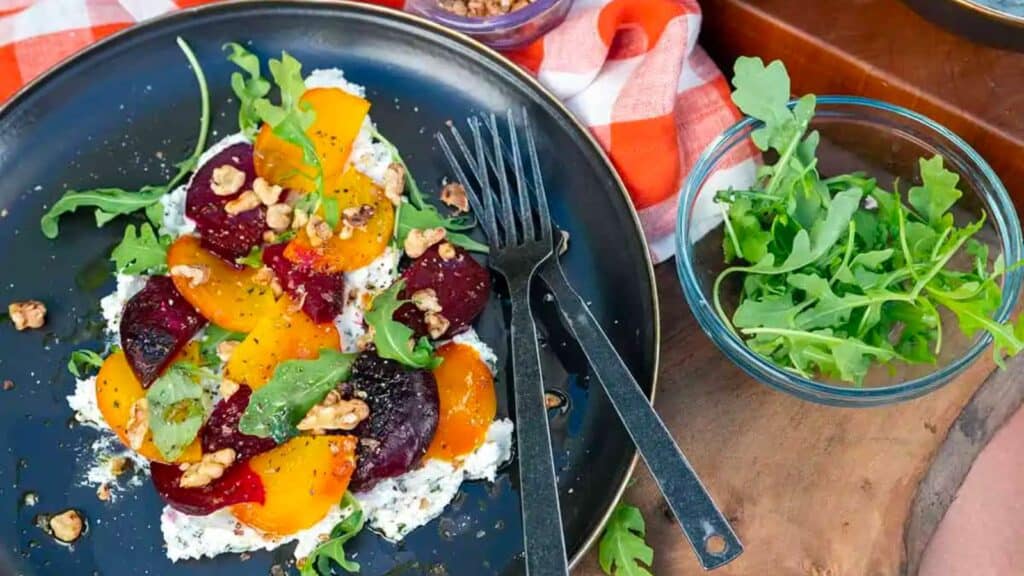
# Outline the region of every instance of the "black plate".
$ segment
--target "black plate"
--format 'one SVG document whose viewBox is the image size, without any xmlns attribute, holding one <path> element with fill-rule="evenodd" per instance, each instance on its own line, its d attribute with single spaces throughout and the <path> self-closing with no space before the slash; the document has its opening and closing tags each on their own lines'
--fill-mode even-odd
<svg viewBox="0 0 1024 576">
<path fill-rule="evenodd" d="M 241 562 L 236 555 L 172 565 L 164 556 L 159 528 L 160 500 L 150 486 L 139 487 L 112 504 L 98 501 L 92 488 L 76 485 L 83 471 L 81 457 L 96 432 L 68 426 L 72 415 L 64 399 L 75 385 L 64 366 L 71 350 L 85 346 L 97 349 L 98 300 L 113 285 L 90 286 L 91 271 L 106 267 L 105 257 L 123 229 L 123 222 L 97 230 L 86 213 L 65 219 L 59 240 L 48 241 L 39 233 L 39 216 L 65 189 L 102 185 L 131 187 L 166 181 L 172 160 L 185 157 L 194 141 L 199 102 L 193 77 L 174 41 L 179 34 L 191 43 L 209 79 L 217 134 L 235 132 L 237 110 L 227 82 L 233 69 L 220 50 L 225 41 L 252 41 L 251 48 L 265 58 L 287 49 L 309 69 L 340 66 L 351 80 L 367 86 L 374 119 L 384 134 L 399 144 L 419 181 L 434 195 L 447 168 L 431 137 L 448 119 L 459 120 L 477 112 L 525 106 L 535 120 L 554 216 L 572 235 L 572 247 L 565 259 L 567 271 L 642 384 L 653 393 L 658 347 L 658 320 L 651 266 L 637 222 L 619 181 L 599 149 L 559 103 L 508 62 L 472 41 L 407 16 L 363 5 L 286 3 L 234 4 L 182 12 L 120 34 L 78 56 L 21 93 L 0 112 L 0 208 L 8 213 L 0 222 L 0 302 L 38 297 L 50 307 L 46 329 L 17 334 L 9 324 L 0 326 L 0 378 L 16 382 L 14 390 L 0 392 L 0 425 L 4 444 L 0 462 L 0 503 L 5 511 L 0 540 L 26 573 L 45 575 L 215 575 L 267 574 L 271 565 L 291 558 L 291 546 Z M 543 360 L 548 388 L 566 391 L 572 408 L 551 418 L 568 548 L 577 559 L 591 542 L 623 488 L 635 451 L 600 389 L 589 387 L 585 366 L 559 329 L 547 334 Z M 469 483 L 442 517 L 414 532 L 398 546 L 365 531 L 351 545 L 367 576 L 390 574 L 510 575 L 523 572 L 517 472 L 514 466 L 504 470 L 496 484 Z M 59 545 L 33 525 L 35 515 L 71 507 L 84 510 L 90 530 L 72 550 Z M 507 345 L 500 299 L 493 299 L 478 328 L 503 359 Z M 507 365 L 498 383 L 500 411 L 505 414 L 509 403 Z M 26 492 L 39 494 L 36 507 L 21 505 Z M 554 317 L 545 303 L 537 312 L 546 320 Z"/>
</svg>

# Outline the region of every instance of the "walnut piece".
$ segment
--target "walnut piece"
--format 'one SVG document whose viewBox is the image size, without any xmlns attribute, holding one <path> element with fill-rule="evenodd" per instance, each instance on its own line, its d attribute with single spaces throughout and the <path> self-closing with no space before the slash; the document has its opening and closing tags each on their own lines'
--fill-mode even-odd
<svg viewBox="0 0 1024 576">
<path fill-rule="evenodd" d="M 409 232 L 404 242 L 404 248 L 405 252 L 409 257 L 414 259 L 423 255 L 429 248 L 443 240 L 446 236 L 446 230 L 440 226 L 436 228 L 422 229 L 414 229 Z"/>
<path fill-rule="evenodd" d="M 170 272 L 171 276 L 175 276 L 184 278 L 188 280 L 190 286 L 194 288 L 208 281 L 210 277 L 210 270 L 208 266 L 204 265 L 186 265 L 182 264 L 171 267 Z"/>
<path fill-rule="evenodd" d="M 110 488 L 108 484 L 104 482 L 98 486 L 97 491 L 97 498 L 101 501 L 109 501 L 111 496 Z"/>
<path fill-rule="evenodd" d="M 219 392 L 222 398 L 229 398 L 240 389 L 240 385 L 232 380 L 226 378 L 222 378 L 219 385 Z"/>
<path fill-rule="evenodd" d="M 301 229 L 307 225 L 309 218 L 308 213 L 304 210 L 297 208 L 293 210 L 293 216 L 291 226 L 292 229 L 297 230 Z"/>
<path fill-rule="evenodd" d="M 375 335 L 375 330 L 373 326 L 369 325 L 364 333 L 357 338 L 356 345 L 357 350 L 361 352 L 365 351 L 369 346 L 373 344 Z"/>
<path fill-rule="evenodd" d="M 281 232 L 287 230 L 292 224 L 292 219 L 293 208 L 287 204 L 280 203 L 272 205 L 267 209 L 266 220 L 268 226 L 272 231 Z"/>
<path fill-rule="evenodd" d="M 253 282 L 258 285 L 265 286 L 269 286 L 276 277 L 272 269 L 266 266 L 262 266 L 253 276 Z"/>
<path fill-rule="evenodd" d="M 401 204 L 401 199 L 405 186 L 406 171 L 403 165 L 394 161 L 388 167 L 384 175 L 384 191 L 385 197 L 397 206 Z"/>
<path fill-rule="evenodd" d="M 374 206 L 368 204 L 364 204 L 358 207 L 353 207 L 345 208 L 342 212 L 342 220 L 344 224 L 353 228 L 358 229 L 365 228 L 375 214 L 375 210 Z"/>
<path fill-rule="evenodd" d="M 443 203 L 452 208 L 457 213 L 465 213 L 469 212 L 469 202 L 466 190 L 460 183 L 452 182 L 445 185 L 440 192 L 440 198 Z"/>
<path fill-rule="evenodd" d="M 227 362 L 236 348 L 241 343 L 237 341 L 226 340 L 217 344 L 216 349 L 216 353 L 219 359 L 223 362 Z"/>
<path fill-rule="evenodd" d="M 433 312 L 427 312 L 424 317 L 425 322 L 427 327 L 428 333 L 433 339 L 437 339 L 444 335 L 447 331 L 450 325 L 449 320 L 440 314 Z"/>
<path fill-rule="evenodd" d="M 457 254 L 454 247 L 451 243 L 445 242 L 440 244 L 438 248 L 438 253 L 440 257 L 443 261 L 449 261 L 456 258 Z"/>
<path fill-rule="evenodd" d="M 311 246 L 316 247 L 321 246 L 331 238 L 332 234 L 331 227 L 319 215 L 314 215 L 309 218 L 305 228 Z"/>
<path fill-rule="evenodd" d="M 22 331 L 28 329 L 37 329 L 41 327 L 45 324 L 45 318 L 47 310 L 45 305 L 41 302 L 37 300 L 26 300 L 28 301 L 13 302 L 8 305 L 8 314 L 17 331 Z"/>
<path fill-rule="evenodd" d="M 112 475 L 116 477 L 124 473 L 128 467 L 128 459 L 123 456 L 118 456 L 111 459 L 108 464 L 109 469 Z"/>
<path fill-rule="evenodd" d="M 362 421 L 369 416 L 369 406 L 360 399 L 343 400 L 338 390 L 331 390 L 322 402 L 312 407 L 297 426 L 297 430 L 310 431 L 316 434 L 322 433 L 327 430 L 352 430 Z"/>
<path fill-rule="evenodd" d="M 211 188 L 215 195 L 220 196 L 229 196 L 235 194 L 241 189 L 245 182 L 246 177 L 245 173 L 229 164 L 225 164 L 214 169 L 212 174 L 211 183 Z"/>
<path fill-rule="evenodd" d="M 184 470 L 179 482 L 180 488 L 193 488 L 205 486 L 222 476 L 228 467 L 235 462 L 236 454 L 235 449 L 226 448 L 204 455 L 199 462 L 188 464 L 183 464 Z"/>
<path fill-rule="evenodd" d="M 417 309 L 423 312 L 441 312 L 442 308 L 438 300 L 435 290 L 431 288 L 426 288 L 414 292 L 410 297 L 411 302 L 415 305 Z"/>
<path fill-rule="evenodd" d="M 130 447 L 135 450 L 139 450 L 141 448 L 149 429 L 149 419 L 148 402 L 147 398 L 143 397 L 135 401 L 131 406 L 129 410 L 129 417 L 126 426 L 126 434 L 128 438 Z"/>
<path fill-rule="evenodd" d="M 236 215 L 259 207 L 261 203 L 257 195 L 249 189 L 234 199 L 225 204 L 224 209 L 229 215 Z"/>
<path fill-rule="evenodd" d="M 272 185 L 266 180 L 261 177 L 257 177 L 253 183 L 253 191 L 262 203 L 266 206 L 272 206 L 279 202 L 283 190 L 281 186 L 277 185 Z"/>
<path fill-rule="evenodd" d="M 84 527 L 84 523 L 79 513 L 75 509 L 70 509 L 49 518 L 48 524 L 50 529 L 55 537 L 59 540 L 66 543 L 71 543 L 78 539 L 82 532 Z"/>
</svg>

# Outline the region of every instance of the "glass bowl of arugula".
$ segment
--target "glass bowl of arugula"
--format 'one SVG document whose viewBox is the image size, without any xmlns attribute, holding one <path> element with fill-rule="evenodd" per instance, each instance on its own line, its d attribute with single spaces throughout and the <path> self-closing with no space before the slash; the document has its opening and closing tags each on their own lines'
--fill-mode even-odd
<svg viewBox="0 0 1024 576">
<path fill-rule="evenodd" d="M 970 366 L 990 345 L 997 363 L 1024 350 L 1024 322 L 1009 322 L 1021 288 L 1022 239 L 1018 217 L 1002 183 L 983 158 L 956 134 L 918 113 L 883 102 L 858 97 L 809 95 L 790 101 L 790 81 L 781 61 L 765 66 L 759 58 L 740 58 L 735 65 L 733 100 L 747 117 L 721 134 L 701 156 L 682 189 L 677 230 L 677 267 L 686 297 L 703 329 L 727 356 L 757 380 L 807 400 L 842 406 L 873 406 L 909 399 L 936 389 Z"/>
</svg>

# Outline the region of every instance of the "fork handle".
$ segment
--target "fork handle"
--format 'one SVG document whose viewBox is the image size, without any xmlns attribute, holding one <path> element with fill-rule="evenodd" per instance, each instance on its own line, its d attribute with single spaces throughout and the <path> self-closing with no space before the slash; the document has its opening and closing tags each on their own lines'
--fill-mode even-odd
<svg viewBox="0 0 1024 576">
<path fill-rule="evenodd" d="M 544 386 L 541 372 L 537 336 L 529 298 L 529 277 L 523 282 L 509 286 L 511 305 L 511 334 L 517 440 L 527 576 L 568 576 L 568 571 L 564 539 L 552 453 L 548 418 L 544 400 Z"/>
<path fill-rule="evenodd" d="M 618 353 L 582 299 L 571 286 L 558 263 L 550 262 L 541 269 L 541 277 L 553 294 L 566 325 L 575 337 L 607 395 L 639 451 L 704 568 L 710 570 L 724 565 L 742 553 L 743 546 L 728 522 L 716 506 L 711 497 Z"/>
</svg>

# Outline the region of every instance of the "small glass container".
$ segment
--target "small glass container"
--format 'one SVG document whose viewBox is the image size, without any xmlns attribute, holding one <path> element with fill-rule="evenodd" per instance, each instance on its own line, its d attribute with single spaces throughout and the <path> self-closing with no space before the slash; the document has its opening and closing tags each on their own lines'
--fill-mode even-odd
<svg viewBox="0 0 1024 576">
<path fill-rule="evenodd" d="M 452 29 L 463 33 L 493 48 L 500 50 L 508 50 L 524 47 L 552 29 L 563 21 L 572 4 L 572 0 L 537 0 L 518 10 L 497 16 L 481 17 L 460 16 L 443 8 L 437 0 L 408 0 L 407 9 Z"/>
</svg>

